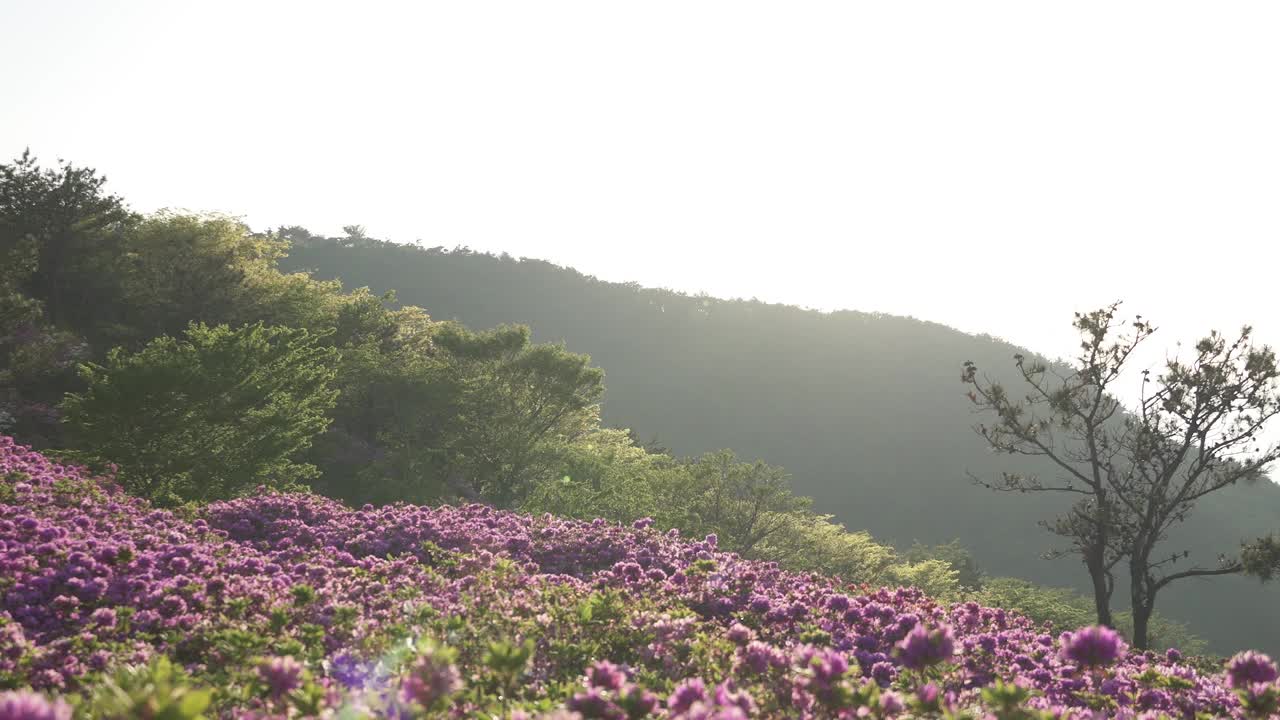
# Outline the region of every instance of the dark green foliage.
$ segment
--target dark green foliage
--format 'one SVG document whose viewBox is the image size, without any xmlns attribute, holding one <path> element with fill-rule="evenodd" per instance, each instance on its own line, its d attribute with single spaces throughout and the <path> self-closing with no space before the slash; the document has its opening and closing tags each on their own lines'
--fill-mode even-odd
<svg viewBox="0 0 1280 720">
<path fill-rule="evenodd" d="M 451 322 L 438 327 L 433 338 L 446 355 L 455 387 L 456 406 L 452 418 L 456 435 L 448 449 L 448 472 L 500 507 L 511 507 L 555 464 L 547 443 L 576 441 L 598 426 L 598 403 L 604 393 L 603 372 L 591 366 L 589 357 L 570 353 L 561 345 L 533 345 L 526 327 L 504 327 L 488 332 L 473 332 Z"/>
<path fill-rule="evenodd" d="M 43 168 L 28 151 L 9 164 L 0 164 L 0 256 L 5 256 L 22 243 L 33 241 L 39 245 L 34 267 L 22 285 L 27 294 L 44 302 L 51 321 L 56 326 L 78 326 L 86 324 L 100 310 L 104 289 L 110 278 L 99 264 L 102 250 L 113 243 L 113 238 L 133 217 L 120 198 L 104 191 L 105 178 L 92 169 L 60 162 L 56 168 Z"/>
<path fill-rule="evenodd" d="M 760 462 L 739 462 L 732 451 L 721 450 L 682 465 L 688 480 L 675 487 L 665 501 L 685 509 L 689 520 L 679 526 L 694 532 L 716 532 L 724 548 L 751 557 L 756 549 L 787 528 L 787 515 L 808 515 L 811 499 L 794 495 L 786 471 Z"/>
<path fill-rule="evenodd" d="M 61 394 L 74 380 L 75 361 L 82 358 L 85 347 L 74 334 L 56 330 L 45 321 L 44 303 L 29 294 L 26 287 L 38 268 L 39 244 L 29 236 L 0 249 L 0 432 L 19 434 L 39 442 L 56 434 L 56 414 L 51 411 Z"/>
<path fill-rule="evenodd" d="M 393 313 L 355 301 L 343 305 L 338 334 L 350 336 L 343 346 L 338 382 L 341 393 L 332 430 L 318 443 L 313 458 L 327 473 L 320 486 L 325 492 L 355 502 L 405 500 L 427 502 L 456 497 L 487 501 L 507 508 L 519 502 L 533 487 L 560 470 L 565 449 L 598 427 L 598 402 L 603 392 L 603 374 L 586 356 L 570 353 L 563 346 L 531 344 L 528 328 L 508 327 L 477 334 L 453 323 L 431 323 L 420 311 L 404 310 Z M 350 332 L 343 318 L 363 313 L 372 331 Z"/>
<path fill-rule="evenodd" d="M 231 217 L 186 215 L 165 212 L 140 220 L 122 233 L 118 249 L 101 270 L 111 276 L 118 314 L 96 326 L 94 334 L 103 342 L 136 344 L 163 335 L 177 336 L 192 322 L 238 325 L 252 318 L 297 326 L 311 326 L 292 317 L 279 318 L 260 311 L 271 294 L 270 286 L 276 260 L 287 251 L 287 243 L 274 237 L 252 234 L 243 223 Z"/>
<path fill-rule="evenodd" d="M 68 395 L 63 406 L 74 447 L 113 460 L 122 466 L 120 478 L 129 491 L 163 502 L 228 498 L 264 484 L 283 488 L 315 477 L 315 468 L 294 459 L 327 424 L 336 393 L 329 388 L 338 353 L 318 345 L 318 338 L 306 331 L 252 325 L 234 329 L 193 324 L 180 339 L 165 336 L 152 341 L 137 354 L 113 349 L 104 365 L 88 364 L 81 368 L 88 387 L 84 392 Z"/>
<path fill-rule="evenodd" d="M 126 667 L 98 685 L 78 709 L 83 716 L 108 720 L 131 720 L 135 718 L 147 718 L 157 720 L 201 720 L 208 717 L 205 713 L 212 700 L 212 692 L 204 689 L 195 689 L 189 677 L 166 657 L 162 656 L 148 665 Z"/>
</svg>

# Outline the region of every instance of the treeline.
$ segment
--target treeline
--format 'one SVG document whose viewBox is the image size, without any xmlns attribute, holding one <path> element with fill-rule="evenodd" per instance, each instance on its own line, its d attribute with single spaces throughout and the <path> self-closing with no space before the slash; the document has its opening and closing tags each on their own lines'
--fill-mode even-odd
<svg viewBox="0 0 1280 720">
<path fill-rule="evenodd" d="M 683 458 L 600 422 L 605 374 L 586 357 L 558 344 L 534 343 L 527 327 L 503 326 L 479 332 L 371 291 L 280 269 L 292 243 L 373 243 L 352 227 L 343 238 L 321 239 L 297 227 L 257 233 L 233 217 L 172 213 L 136 214 L 95 171 L 66 163 L 44 168 L 29 154 L 0 167 L 0 432 L 91 466 L 109 466 L 125 489 L 166 506 L 228 498 L 269 488 L 311 490 L 352 503 L 478 501 L 526 511 L 627 522 L 645 519 L 688 535 L 716 534 L 723 548 L 799 570 L 838 575 L 855 583 L 916 585 L 945 600 L 977 595 L 986 603 L 1019 608 L 1062 627 L 1078 626 L 1076 595 L 984 576 L 956 544 L 899 551 L 845 528 L 794 491 L 786 471 L 763 462 L 740 460 L 730 449 Z M 1195 650 L 1198 642 L 1177 625 L 1166 623 L 1154 629 L 1160 640 Z"/>
</svg>

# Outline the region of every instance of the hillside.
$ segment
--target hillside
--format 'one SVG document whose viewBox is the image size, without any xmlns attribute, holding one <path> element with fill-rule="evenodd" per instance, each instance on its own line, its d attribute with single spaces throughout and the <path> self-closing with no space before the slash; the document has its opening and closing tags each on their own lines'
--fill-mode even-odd
<svg viewBox="0 0 1280 720">
<path fill-rule="evenodd" d="M 479 505 L 432 508 L 402 504 L 353 510 L 317 495 L 271 494 L 208 505 L 187 516 L 156 509 L 78 468 L 58 465 L 0 435 L 0 554 L 5 592 L 0 612 L 0 688 L 28 685 L 56 697 L 0 690 L 0 717 L 22 720 L 71 718 L 105 718 L 297 717 L 392 718 L 458 717 L 629 718 L 865 717 L 932 716 L 942 710 L 1018 706 L 1053 711 L 1053 717 L 1136 716 L 1140 712 L 1245 717 L 1234 689 L 1248 679 L 1260 682 L 1251 692 L 1275 702 L 1275 666 L 1263 657 L 1244 655 L 1222 671 L 1192 666 L 1177 653 L 1131 653 L 1106 630 L 1053 637 L 1019 615 L 964 602 L 948 609 L 913 589 L 858 589 L 827 578 L 789 573 L 721 551 L 714 536 L 689 540 L 648 527 L 527 516 Z M 993 684 L 1017 678 L 1031 693 Z M 579 715 L 539 713 L 566 707 Z"/>
<path fill-rule="evenodd" d="M 797 491 L 815 497 L 818 510 L 894 543 L 962 541 L 987 571 L 1053 585 L 1078 584 L 1085 577 L 1073 560 L 1046 561 L 1038 557 L 1053 544 L 1035 522 L 1052 517 L 1059 499 L 1047 496 L 994 495 L 969 484 L 965 471 L 988 477 L 1012 469 L 1052 472 L 1027 461 L 1013 466 L 990 454 L 969 429 L 973 420 L 959 380 L 960 363 L 969 359 L 998 376 L 1020 349 L 990 337 L 974 336 L 921 320 L 848 311 L 823 313 L 751 301 L 729 301 L 600 281 L 546 262 L 371 242 L 341 244 L 300 238 L 283 266 L 379 291 L 395 290 L 400 303 L 423 306 L 436 319 L 456 318 L 476 329 L 511 323 L 529 324 L 538 341 L 564 341 L 572 351 L 587 353 L 608 372 L 604 419 L 686 455 L 724 447 L 783 466 L 792 473 Z M 1280 650 L 1280 625 L 1272 620 L 1280 591 L 1240 578 L 1188 582 L 1160 598 L 1162 613 L 1188 623 L 1222 653 L 1248 645 Z M 1220 493 L 1204 500 L 1178 540 L 1192 551 L 1191 560 L 1210 564 L 1219 553 L 1280 526 L 1280 487 L 1264 484 Z M 1067 318 L 1045 318 L 1068 332 Z"/>
</svg>

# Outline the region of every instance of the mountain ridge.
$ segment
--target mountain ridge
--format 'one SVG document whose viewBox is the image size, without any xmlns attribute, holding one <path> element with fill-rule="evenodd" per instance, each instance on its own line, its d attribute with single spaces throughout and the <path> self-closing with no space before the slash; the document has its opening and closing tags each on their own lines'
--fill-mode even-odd
<svg viewBox="0 0 1280 720">
<path fill-rule="evenodd" d="M 790 470 L 796 491 L 814 497 L 817 510 L 896 545 L 961 541 L 986 570 L 1051 585 L 1082 587 L 1085 575 L 1071 560 L 1045 562 L 1038 557 L 1052 548 L 1052 538 L 1035 525 L 1063 505 L 1058 497 L 997 495 L 970 485 L 965 472 L 986 476 L 1012 469 L 1048 472 L 1047 466 L 993 457 L 971 430 L 974 419 L 959 379 L 961 363 L 969 359 L 998 377 L 1012 369 L 1012 354 L 1031 352 L 993 336 L 972 334 L 929 320 L 854 310 L 824 311 L 756 300 L 726 299 L 605 280 L 543 260 L 368 241 L 346 243 L 297 238 L 282 270 L 313 270 L 316 276 L 382 292 L 394 290 L 400 303 L 422 306 L 436 319 L 456 319 L 478 329 L 509 323 L 530 325 L 536 340 L 564 342 L 570 350 L 589 354 L 606 372 L 605 421 L 653 438 L 680 454 L 695 454 L 725 446 Z M 1220 650 L 1249 645 L 1280 648 L 1280 628 L 1267 621 L 1280 592 L 1241 577 L 1188 583 L 1160 597 L 1161 612 L 1188 623 Z M 1232 488 L 1202 501 L 1191 521 L 1168 542 L 1169 550 L 1188 548 L 1203 563 L 1280 524 L 1280 486 Z M 1126 605 L 1123 588 L 1116 591 L 1116 606 Z"/>
</svg>

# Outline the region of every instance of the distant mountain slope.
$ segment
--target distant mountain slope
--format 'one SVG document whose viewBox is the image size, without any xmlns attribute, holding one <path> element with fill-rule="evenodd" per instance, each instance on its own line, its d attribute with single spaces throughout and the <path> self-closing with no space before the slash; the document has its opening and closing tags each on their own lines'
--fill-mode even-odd
<svg viewBox="0 0 1280 720">
<path fill-rule="evenodd" d="M 962 361 L 971 360 L 996 375 L 1012 366 L 1013 345 L 915 319 L 850 311 L 824 313 L 751 301 L 728 301 L 598 280 L 548 262 L 369 242 L 348 246 L 327 242 L 299 243 L 283 266 L 383 292 L 394 289 L 401 303 L 423 306 L 436 319 L 455 318 L 476 329 L 507 323 L 528 323 L 539 341 L 563 341 L 574 351 L 589 353 L 606 372 L 605 419 L 685 454 L 726 447 L 788 468 L 799 491 L 816 498 L 816 508 L 879 538 L 901 544 L 961 540 L 989 572 L 1023 577 L 1040 583 L 1080 585 L 1085 576 L 1074 560 L 1047 561 L 1038 558 L 1053 542 L 1035 523 L 1052 515 L 1061 497 L 993 494 L 968 483 L 965 470 L 989 477 L 1004 469 L 1053 471 L 1022 459 L 1014 466 L 989 453 L 969 428 L 974 420 L 958 376 Z M 1280 623 L 1274 619 L 1280 591 L 1243 579 L 1189 581 L 1160 596 L 1159 608 L 1170 617 L 1186 621 L 1219 651 L 1258 646 L 1280 651 Z M 1280 487 L 1266 483 L 1210 496 L 1182 534 L 1193 559 L 1206 564 L 1244 539 L 1280 528 Z M 1068 332 L 1067 318 L 1045 318 Z M 1118 590 L 1117 605 L 1127 604 Z"/>
</svg>

